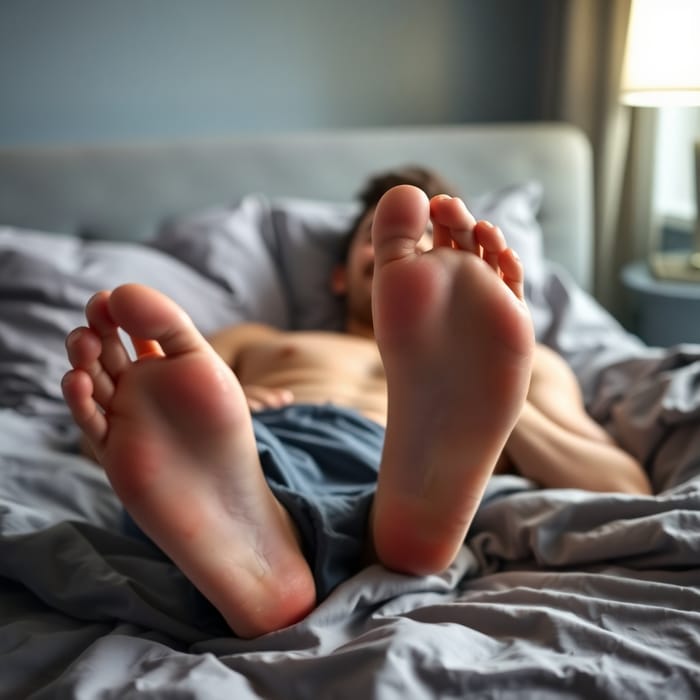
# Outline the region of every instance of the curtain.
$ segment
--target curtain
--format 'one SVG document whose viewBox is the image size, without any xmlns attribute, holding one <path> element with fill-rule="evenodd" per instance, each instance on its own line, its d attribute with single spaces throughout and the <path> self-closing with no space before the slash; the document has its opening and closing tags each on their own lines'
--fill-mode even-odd
<svg viewBox="0 0 700 700">
<path fill-rule="evenodd" d="M 595 208 L 594 293 L 597 299 L 624 321 L 625 307 L 618 274 L 622 265 L 643 255 L 647 248 L 651 227 L 651 198 L 655 110 L 640 110 L 622 106 L 619 102 L 619 87 L 631 0 L 543 0 L 544 38 L 542 49 L 543 68 L 539 110 L 541 118 L 570 122 L 582 128 L 590 140 L 593 147 Z"/>
</svg>

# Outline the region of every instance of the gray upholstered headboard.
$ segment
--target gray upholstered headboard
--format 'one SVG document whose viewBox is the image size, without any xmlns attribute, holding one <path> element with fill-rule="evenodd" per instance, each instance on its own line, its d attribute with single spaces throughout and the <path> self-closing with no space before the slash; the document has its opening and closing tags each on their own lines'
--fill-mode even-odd
<svg viewBox="0 0 700 700">
<path fill-rule="evenodd" d="M 235 202 L 243 195 L 258 191 L 270 196 L 294 196 L 349 202 L 368 175 L 398 165 L 418 163 L 437 168 L 466 196 L 535 179 L 544 185 L 544 200 L 540 219 L 545 233 L 546 256 L 566 266 L 583 287 L 590 288 L 592 249 L 592 169 L 590 148 L 584 136 L 573 127 L 561 124 L 533 123 L 439 127 L 345 130 L 280 134 L 263 134 L 183 142 L 60 147 L 0 148 L 0 224 L 103 238 L 137 240 L 150 236 L 164 219 L 201 208 Z"/>
</svg>

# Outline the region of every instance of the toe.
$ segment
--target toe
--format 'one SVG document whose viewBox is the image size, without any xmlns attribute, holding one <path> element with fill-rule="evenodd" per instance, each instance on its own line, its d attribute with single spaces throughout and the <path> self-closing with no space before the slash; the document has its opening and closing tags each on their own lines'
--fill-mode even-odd
<svg viewBox="0 0 700 700">
<path fill-rule="evenodd" d="M 133 338 L 155 340 L 158 344 L 147 344 L 159 354 L 158 345 L 166 355 L 177 355 L 198 350 L 210 350 L 210 346 L 196 328 L 187 314 L 172 300 L 154 289 L 139 284 L 126 284 L 115 289 L 109 299 L 109 312 L 117 324 L 121 327 Z"/>
<path fill-rule="evenodd" d="M 130 365 L 131 361 L 119 335 L 117 325 L 110 312 L 109 308 L 110 292 L 103 291 L 96 294 L 89 300 L 86 309 L 86 317 L 92 330 L 96 333 L 101 342 L 101 349 L 100 360 L 103 368 L 112 378 L 116 378 Z"/>
<path fill-rule="evenodd" d="M 483 249 L 483 258 L 494 270 L 499 271 L 499 256 L 507 247 L 505 239 L 500 229 L 489 222 L 481 220 L 475 226 L 474 232 L 476 243 Z"/>
<path fill-rule="evenodd" d="M 502 273 L 504 283 L 508 286 L 521 301 L 524 301 L 524 270 L 521 262 L 514 250 L 510 248 L 506 248 L 498 255 L 498 264 Z"/>
<path fill-rule="evenodd" d="M 431 220 L 433 228 L 433 248 L 448 247 L 452 247 L 452 237 L 450 227 L 440 222 L 442 217 L 436 216 L 435 212 L 440 210 L 447 206 L 444 202 L 453 199 L 448 195 L 443 195 L 434 196 L 430 201 L 430 206 Z"/>
<path fill-rule="evenodd" d="M 107 433 L 107 422 L 106 418 L 93 397 L 94 386 L 90 375 L 83 370 L 77 369 L 68 372 L 63 378 L 61 386 L 66 403 L 76 424 L 83 432 L 93 450 L 97 453 Z"/>
<path fill-rule="evenodd" d="M 429 218 L 429 201 L 424 192 L 418 188 L 408 185 L 400 185 L 386 192 L 378 203 L 373 219 L 372 236 L 376 264 L 380 266 L 392 261 L 416 255 L 417 244 L 425 231 Z"/>
<path fill-rule="evenodd" d="M 90 377 L 93 387 L 92 392 L 95 399 L 101 406 L 106 407 L 113 396 L 115 384 L 113 378 L 105 369 L 101 362 L 102 344 L 101 340 L 92 329 L 82 327 L 74 330 L 67 336 L 65 345 L 69 361 L 72 367 L 86 372 Z"/>
<path fill-rule="evenodd" d="M 101 352 L 101 343 L 98 337 L 94 331 L 85 327 L 79 327 L 70 332 L 65 341 L 66 349 L 69 361 L 73 368 L 85 368 L 98 359 Z"/>
<path fill-rule="evenodd" d="M 475 253 L 479 250 L 474 239 L 474 228 L 476 220 L 460 198 L 454 197 L 439 196 L 433 198 L 430 203 L 431 216 L 435 232 L 439 232 L 438 236 L 434 236 L 438 248 L 438 240 L 445 241 L 444 245 L 452 245 L 461 250 Z"/>
</svg>

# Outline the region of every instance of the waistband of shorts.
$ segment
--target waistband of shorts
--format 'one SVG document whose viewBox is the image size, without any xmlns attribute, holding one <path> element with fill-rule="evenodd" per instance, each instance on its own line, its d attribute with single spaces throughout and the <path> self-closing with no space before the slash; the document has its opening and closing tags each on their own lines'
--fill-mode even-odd
<svg viewBox="0 0 700 700">
<path fill-rule="evenodd" d="M 346 421 L 375 432 L 384 433 L 384 426 L 355 409 L 341 406 L 329 402 L 324 404 L 304 403 L 294 403 L 278 408 L 265 409 L 252 413 L 253 419 L 259 419 L 264 423 L 270 421 L 275 421 L 281 418 L 298 419 L 308 419 L 332 422 Z"/>
</svg>

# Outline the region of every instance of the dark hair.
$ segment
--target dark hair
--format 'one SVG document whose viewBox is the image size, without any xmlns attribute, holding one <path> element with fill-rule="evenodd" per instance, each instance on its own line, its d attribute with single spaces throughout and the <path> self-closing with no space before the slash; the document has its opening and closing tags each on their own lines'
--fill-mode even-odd
<svg viewBox="0 0 700 700">
<path fill-rule="evenodd" d="M 341 262 L 346 260 L 353 237 L 359 224 L 369 210 L 375 207 L 383 195 L 393 187 L 404 184 L 412 185 L 423 190 L 429 198 L 441 194 L 456 196 L 456 189 L 436 172 L 425 167 L 411 165 L 380 173 L 371 177 L 357 195 L 361 207 L 360 211 L 353 221 L 341 248 Z"/>
</svg>

